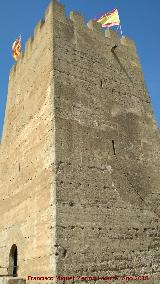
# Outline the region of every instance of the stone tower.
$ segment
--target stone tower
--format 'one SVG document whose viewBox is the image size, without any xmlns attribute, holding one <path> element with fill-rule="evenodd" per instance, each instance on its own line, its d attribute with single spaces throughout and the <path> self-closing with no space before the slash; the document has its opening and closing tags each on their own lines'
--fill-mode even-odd
<svg viewBox="0 0 160 284">
<path fill-rule="evenodd" d="M 35 28 L 34 35 L 27 42 L 24 53 L 12 68 L 9 79 L 8 96 L 2 140 L 0 149 L 0 275 L 15 274 L 24 278 L 30 275 L 77 275 L 81 276 L 146 275 L 157 277 L 160 272 L 159 258 L 160 252 L 160 186 L 160 135 L 153 114 L 144 81 L 142 70 L 133 41 L 126 38 L 119 39 L 116 33 L 112 31 L 102 32 L 100 25 L 91 20 L 86 26 L 83 17 L 77 13 L 71 12 L 69 20 L 65 15 L 64 6 L 53 0 L 45 13 L 45 19 L 40 21 Z M 150 280 L 146 283 L 154 283 Z"/>
</svg>

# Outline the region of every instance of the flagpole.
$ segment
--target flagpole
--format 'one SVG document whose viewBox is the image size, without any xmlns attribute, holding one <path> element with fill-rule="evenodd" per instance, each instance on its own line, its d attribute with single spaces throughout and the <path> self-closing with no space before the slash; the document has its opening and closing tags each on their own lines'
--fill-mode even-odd
<svg viewBox="0 0 160 284">
<path fill-rule="evenodd" d="M 123 34 L 122 28 L 120 23 L 120 25 L 119 25 L 121 36 L 122 37 L 124 37 Z"/>
</svg>

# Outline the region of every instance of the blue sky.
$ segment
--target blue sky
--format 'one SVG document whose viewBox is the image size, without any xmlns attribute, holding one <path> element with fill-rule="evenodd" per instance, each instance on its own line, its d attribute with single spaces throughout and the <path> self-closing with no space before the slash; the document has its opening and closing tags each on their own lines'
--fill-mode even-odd
<svg viewBox="0 0 160 284">
<path fill-rule="evenodd" d="M 160 43 L 159 18 L 160 4 L 159 0 L 149 1 L 145 0 L 69 0 L 61 0 L 60 2 L 64 4 L 66 8 L 66 14 L 68 15 L 71 10 L 78 11 L 85 17 L 86 22 L 91 19 L 115 8 L 118 8 L 124 35 L 134 39 L 142 66 L 147 87 L 150 95 L 155 116 L 159 126 L 160 126 L 160 53 L 159 49 Z M 19 0 L 1 0 L 0 5 L 0 85 L 0 138 L 2 132 L 8 85 L 8 78 L 10 69 L 14 63 L 11 53 L 11 47 L 13 42 L 20 33 L 22 34 L 23 44 L 23 49 L 29 35 L 32 35 L 36 23 L 44 16 L 44 12 L 50 1 L 51 0 L 29 0 L 25 1 Z"/>
</svg>

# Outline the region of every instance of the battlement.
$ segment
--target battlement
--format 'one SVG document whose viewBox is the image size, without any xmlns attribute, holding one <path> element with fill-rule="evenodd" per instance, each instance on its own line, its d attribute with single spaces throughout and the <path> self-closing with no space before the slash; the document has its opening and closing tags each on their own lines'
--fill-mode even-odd
<svg viewBox="0 0 160 284">
<path fill-rule="evenodd" d="M 120 38 L 116 31 L 111 30 L 107 30 L 103 33 L 101 25 L 94 20 L 90 20 L 86 25 L 85 20 L 83 16 L 77 12 L 71 11 L 70 18 L 66 18 L 65 10 L 64 6 L 56 0 L 52 0 L 45 12 L 45 17 L 38 22 L 35 28 L 32 36 L 26 42 L 24 51 L 20 56 L 17 62 L 13 65 L 11 69 L 9 78 L 14 77 L 18 71 L 19 74 L 21 67 L 25 62 L 29 59 L 34 51 L 37 47 L 43 37 L 47 35 L 46 32 L 48 28 L 48 24 L 52 22 L 53 26 L 49 28 L 51 28 L 53 34 L 54 24 L 54 23 L 59 22 L 64 24 L 62 25 L 67 25 L 72 26 L 72 31 L 74 38 L 78 33 L 85 36 L 83 40 L 88 42 L 90 38 L 94 38 L 97 43 L 99 42 L 100 49 L 104 48 L 105 51 L 107 45 L 107 49 L 111 50 L 115 45 L 120 52 L 126 53 L 130 52 L 131 56 L 137 59 L 136 48 L 134 42 L 130 39 L 126 37 Z M 92 47 L 94 51 L 94 44 Z M 103 40 L 103 46 L 101 45 Z"/>
<path fill-rule="evenodd" d="M 160 213 L 159 174 L 158 170 L 160 165 L 159 133 L 156 129 L 152 112 L 134 42 L 126 37 L 120 38 L 116 32 L 109 30 L 103 32 L 101 25 L 92 20 L 86 24 L 83 16 L 76 12 L 71 12 L 70 17 L 66 17 L 63 5 L 54 0 L 47 8 L 44 19 L 39 21 L 34 30 L 33 34 L 26 43 L 24 51 L 11 69 L 2 141 L 0 148 L 0 239 L 2 245 L 0 249 L 0 274 L 4 275 L 18 267 L 18 276 L 37 275 L 58 275 L 140 275 L 142 271 L 151 272 L 151 267 L 147 265 L 152 259 L 154 271 L 159 267 L 158 259 L 157 238 L 160 234 L 158 217 Z M 127 256 L 130 255 L 129 264 Z"/>
<path fill-rule="evenodd" d="M 69 18 L 66 15 L 64 6 L 56 0 L 52 0 L 45 12 L 44 18 L 39 21 L 36 26 L 33 33 L 26 42 L 24 50 L 15 64 L 11 68 L 9 79 L 9 93 L 7 101 L 7 107 L 5 119 L 10 120 L 11 112 L 16 119 L 16 108 L 20 108 L 19 103 L 26 103 L 30 93 L 36 83 L 37 77 L 42 78 L 46 72 L 52 72 L 53 77 L 53 70 L 66 69 L 62 72 L 70 72 L 74 66 L 73 56 L 80 55 L 80 58 L 88 58 L 95 63 L 92 64 L 94 71 L 90 69 L 91 74 L 87 77 L 91 79 L 95 73 L 97 73 L 97 78 L 101 76 L 101 81 L 104 89 L 108 90 L 110 85 L 111 92 L 115 89 L 112 85 L 116 84 L 116 88 L 122 89 L 124 94 L 124 101 L 126 101 L 123 80 L 127 79 L 127 90 L 132 90 L 132 96 L 141 97 L 142 100 L 148 100 L 144 82 L 142 69 L 138 58 L 134 41 L 126 37 L 120 38 L 117 32 L 107 29 L 104 33 L 101 24 L 92 19 L 86 23 L 84 18 L 79 12 L 71 11 Z M 71 64 L 69 70 L 69 64 L 62 64 L 64 54 L 68 53 L 67 62 Z M 116 82 L 113 81 L 109 74 L 109 72 L 116 72 L 117 76 Z M 133 81 L 140 82 L 137 86 L 138 92 L 136 92 Z M 102 68 L 106 63 L 107 72 L 101 72 Z M 6 128 L 6 122 L 5 121 L 3 133 L 12 123 L 11 121 Z M 16 95 L 22 92 L 23 96 Z M 21 120 L 17 118 L 18 125 Z M 60 50 L 62 45 L 65 50 Z M 48 58 L 46 61 L 46 54 L 48 54 Z M 71 57 L 68 51 L 72 53 Z M 130 100 L 128 96 L 127 103 Z M 83 64 L 81 59 L 80 65 Z M 84 64 L 87 62 L 84 59 Z M 119 74 L 123 75 L 121 78 Z M 19 79 L 21 76 L 21 82 Z"/>
</svg>

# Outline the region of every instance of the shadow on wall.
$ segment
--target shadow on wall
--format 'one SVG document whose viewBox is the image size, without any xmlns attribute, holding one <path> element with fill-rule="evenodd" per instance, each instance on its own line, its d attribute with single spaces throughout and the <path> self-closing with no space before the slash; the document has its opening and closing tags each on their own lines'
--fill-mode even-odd
<svg viewBox="0 0 160 284">
<path fill-rule="evenodd" d="M 119 64 L 122 70 L 126 75 L 130 82 L 133 83 L 133 82 L 128 73 L 123 65 L 115 52 L 115 50 L 117 46 L 116 44 L 114 47 L 112 47 L 111 51 L 114 57 Z"/>
<path fill-rule="evenodd" d="M 114 153 L 116 160 L 113 166 L 115 170 L 112 175 L 114 183 L 122 198 L 131 204 L 138 206 L 142 208 L 149 207 L 152 212 L 159 215 L 159 212 L 157 210 L 156 205 L 153 201 L 149 199 L 152 191 L 152 180 L 150 176 L 150 170 L 152 162 L 151 160 L 148 160 L 143 148 L 141 142 L 143 138 L 143 127 L 140 120 L 139 116 L 135 114 L 131 113 L 120 113 L 114 117 L 115 121 L 118 125 L 118 131 L 116 141 L 112 141 Z M 149 152 L 153 149 L 148 149 Z"/>
</svg>

